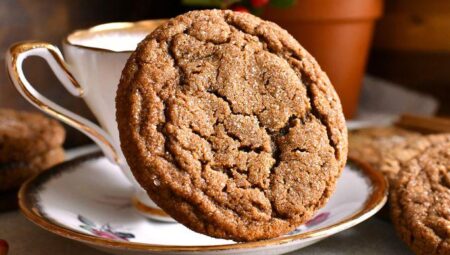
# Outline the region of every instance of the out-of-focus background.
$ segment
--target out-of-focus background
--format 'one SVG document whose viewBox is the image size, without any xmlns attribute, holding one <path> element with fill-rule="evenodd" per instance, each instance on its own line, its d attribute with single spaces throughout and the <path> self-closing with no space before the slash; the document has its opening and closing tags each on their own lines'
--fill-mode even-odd
<svg viewBox="0 0 450 255">
<path fill-rule="evenodd" d="M 273 20 L 290 31 L 300 42 L 308 50 L 316 57 L 337 89 L 343 103 L 347 118 L 358 118 L 364 112 L 387 108 L 390 104 L 392 111 L 415 111 L 446 116 L 450 115 L 450 0 L 347 0 L 343 1 L 329 0 L 280 0 L 276 1 L 254 0 L 237 1 L 203 0 L 172 1 L 132 0 L 123 1 L 103 0 L 1 0 L 0 5 L 0 51 L 4 53 L 13 42 L 28 40 L 44 40 L 60 46 L 63 36 L 74 30 L 112 21 L 131 21 L 160 18 L 169 18 L 188 10 L 216 6 L 256 13 L 266 19 Z M 25 69 L 29 75 L 31 82 L 37 86 L 41 92 L 64 106 L 92 119 L 92 115 L 82 101 L 69 95 L 59 84 L 43 60 L 37 59 L 26 60 Z M 36 110 L 22 98 L 9 81 L 6 71 L 0 71 L 0 107 Z M 80 133 L 68 127 L 67 148 L 91 142 Z M 0 69 L 5 70 L 4 62 L 4 54 L 1 54 Z M 404 95 L 404 101 L 397 99 Z"/>
<path fill-rule="evenodd" d="M 11 44 L 25 40 L 36 40 L 47 41 L 61 47 L 62 38 L 73 30 L 87 28 L 98 24 L 117 21 L 129 21 L 167 17 L 173 16 L 183 12 L 185 8 L 177 1 L 165 1 L 131 0 L 124 1 L 112 0 L 1 0 L 0 4 L 0 53 L 0 71 L 0 107 L 38 111 L 27 102 L 15 89 L 10 81 L 6 72 L 4 54 Z M 82 100 L 71 96 L 59 83 L 43 59 L 37 58 L 30 58 L 25 61 L 25 71 L 28 75 L 30 82 L 38 88 L 40 92 L 61 105 L 93 120 L 94 117 Z M 66 126 L 67 136 L 65 147 L 73 147 L 91 142 L 87 137 L 72 128 Z"/>
</svg>

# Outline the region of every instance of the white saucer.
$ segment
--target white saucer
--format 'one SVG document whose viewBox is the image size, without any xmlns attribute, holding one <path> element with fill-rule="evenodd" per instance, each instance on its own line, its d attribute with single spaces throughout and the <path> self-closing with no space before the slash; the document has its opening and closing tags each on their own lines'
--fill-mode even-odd
<svg viewBox="0 0 450 255">
<path fill-rule="evenodd" d="M 281 254 L 307 246 L 329 236 L 358 224 L 375 214 L 386 203 L 387 185 L 382 175 L 359 163 L 348 163 L 337 185 L 337 189 L 326 206 L 319 211 L 314 218 L 288 235 L 278 238 L 256 242 L 238 243 L 227 240 L 213 238 L 196 233 L 177 223 L 164 223 L 148 220 L 137 212 L 130 201 L 134 190 L 118 167 L 112 164 L 98 152 L 73 159 L 39 175 L 22 186 L 19 195 L 19 202 L 21 210 L 28 219 L 45 229 L 58 235 L 82 242 L 107 252 L 117 254 L 159 254 L 163 253 L 180 254 Z"/>
</svg>

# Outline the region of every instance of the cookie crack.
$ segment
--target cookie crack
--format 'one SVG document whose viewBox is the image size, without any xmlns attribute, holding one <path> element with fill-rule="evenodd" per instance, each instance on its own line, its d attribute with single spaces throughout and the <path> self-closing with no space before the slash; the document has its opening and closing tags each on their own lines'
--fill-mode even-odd
<svg viewBox="0 0 450 255">
<path fill-rule="evenodd" d="M 201 132 L 200 132 L 191 125 L 189 125 L 189 128 L 192 132 L 193 133 L 204 140 L 209 143 L 210 146 L 212 151 L 215 151 L 213 147 L 213 145 L 211 141 L 210 142 L 210 137 L 204 136 L 206 135 L 201 134 Z M 211 137 L 214 137 L 214 135 L 211 135 Z"/>
<path fill-rule="evenodd" d="M 143 118 L 143 116 L 147 116 L 147 115 L 142 113 L 143 108 L 142 107 L 143 102 L 145 102 L 145 100 L 143 96 L 143 93 L 140 88 L 136 89 L 136 92 L 139 97 L 139 102 L 140 106 L 138 107 L 139 111 L 138 115 L 137 113 L 138 118 L 137 122 L 138 124 L 136 130 L 136 132 L 141 136 L 143 136 L 142 132 L 143 132 L 142 128 L 141 128 L 145 122 L 146 122 L 147 118 Z M 147 140 L 148 139 L 143 139 L 144 143 L 146 148 L 150 150 L 151 146 Z M 162 123 L 158 124 L 156 128 L 158 129 L 158 125 L 159 125 Z"/>
<path fill-rule="evenodd" d="M 232 102 L 224 95 L 222 95 L 217 91 L 209 88 L 205 91 L 208 93 L 213 95 L 217 98 L 219 98 L 221 99 L 228 104 L 229 107 L 231 112 L 236 115 L 236 112 L 233 111 Z"/>
<path fill-rule="evenodd" d="M 266 127 L 266 131 L 271 139 L 271 141 L 272 157 L 275 161 L 270 170 L 271 175 L 275 169 L 276 168 L 281 164 L 281 153 L 282 153 L 279 149 L 279 147 L 277 141 L 276 142 L 276 137 L 280 137 L 284 136 L 288 134 L 291 128 L 295 127 L 295 120 L 299 118 L 295 115 L 291 115 L 285 124 L 278 132 L 272 131 L 267 128 Z"/>
<path fill-rule="evenodd" d="M 207 89 L 206 92 L 213 95 L 217 98 L 221 99 L 226 103 L 227 103 L 232 115 L 237 116 L 255 117 L 257 118 L 258 126 L 260 127 L 264 127 L 261 123 L 258 115 L 251 115 L 247 114 L 237 113 L 232 109 L 232 104 L 230 100 L 225 96 L 220 94 L 217 90 Z M 263 151 L 263 146 L 254 147 L 250 145 L 240 145 L 238 149 L 247 152 L 251 150 L 257 153 L 259 153 Z M 236 141 L 242 144 L 242 140 L 236 135 L 230 132 L 226 129 L 225 130 L 225 131 L 229 137 Z M 266 130 L 266 134 L 270 137 L 270 135 Z"/>
<path fill-rule="evenodd" d="M 264 151 L 264 150 L 263 146 L 254 147 L 249 145 L 240 145 L 238 148 L 239 151 L 245 152 L 247 153 L 254 152 L 258 154 Z"/>
<path fill-rule="evenodd" d="M 170 40 L 167 44 L 167 52 L 173 62 L 173 66 L 177 71 L 179 76 L 180 84 L 185 84 L 186 77 L 185 72 L 180 66 L 179 61 L 175 54 L 173 44 L 173 40 Z"/>
<path fill-rule="evenodd" d="M 289 133 L 290 128 L 295 126 L 295 120 L 299 118 L 295 115 L 290 116 L 286 123 L 278 132 L 272 131 L 268 128 L 263 126 L 259 119 L 259 115 L 258 114 L 254 115 L 247 115 L 250 116 L 256 116 L 259 126 L 264 128 L 264 129 L 271 140 L 271 156 L 275 161 L 273 165 L 269 169 L 270 174 L 266 179 L 270 179 L 270 175 L 272 175 L 274 171 L 281 163 L 281 156 L 282 152 L 280 150 L 275 137 L 283 136 Z M 233 111 L 231 107 L 231 103 L 226 96 L 221 95 L 217 91 L 208 89 L 207 92 L 214 95 L 222 100 L 227 103 L 233 115 L 239 115 L 248 116 L 243 114 L 237 114 Z M 270 201 L 272 213 L 272 217 L 282 219 L 286 219 L 281 214 L 276 212 L 276 208 L 273 201 L 267 199 Z M 229 132 L 225 129 L 226 132 L 229 137 L 238 142 L 241 143 L 241 140 L 234 134 Z M 251 189 L 256 187 L 263 193 L 266 198 L 268 198 L 267 193 L 262 189 L 256 185 L 252 185 Z M 257 147 L 257 154 L 262 150 L 262 147 L 259 151 Z M 248 150 L 248 147 L 244 147 L 243 149 Z M 302 150 L 300 147 L 298 150 Z M 239 149 L 242 147 L 240 145 Z M 228 174 L 229 178 L 231 176 Z"/>
<path fill-rule="evenodd" d="M 162 157 L 166 159 L 166 161 L 170 162 L 176 166 L 174 167 L 181 170 L 185 170 L 184 168 L 179 162 L 174 155 L 173 151 L 170 147 L 170 136 L 171 135 L 166 132 L 166 126 L 169 121 L 170 123 L 170 117 L 166 106 L 164 102 L 163 103 L 164 107 L 163 111 L 165 119 L 165 123 L 164 126 L 161 130 L 161 132 L 164 138 L 164 143 L 163 148 L 164 146 L 165 155 Z"/>
<path fill-rule="evenodd" d="M 315 96 L 311 89 L 311 85 L 308 83 L 312 82 L 310 80 L 302 77 L 308 77 L 302 73 L 301 78 L 303 84 L 305 84 L 307 95 L 310 100 L 310 105 L 311 107 L 310 112 L 316 119 L 320 121 L 321 125 L 325 127 L 326 129 L 329 144 L 334 151 L 334 155 L 335 159 L 339 160 L 339 153 L 336 142 L 331 138 L 333 137 L 331 128 L 326 117 L 321 113 L 320 112 L 315 104 Z"/>
<path fill-rule="evenodd" d="M 179 64 L 179 62 L 175 55 L 172 39 L 167 45 L 167 49 L 168 55 L 172 58 L 174 67 L 178 71 L 180 79 L 180 84 L 185 84 L 185 79 L 186 75 L 184 70 Z M 164 137 L 166 137 L 164 141 L 164 149 L 170 156 L 174 160 L 168 160 L 174 162 L 175 166 L 180 169 L 184 169 L 179 163 L 176 159 L 169 145 L 169 139 L 170 135 L 165 131 L 165 127 L 161 127 L 161 131 Z M 218 203 L 215 199 L 211 199 L 209 200 L 218 207 L 226 208 L 236 215 L 239 215 L 238 211 L 226 205 Z M 218 97 L 225 101 L 229 106 L 232 114 L 236 114 L 232 110 L 231 106 L 231 102 L 225 97 L 218 96 L 221 95 L 210 91 L 206 91 Z M 232 168 L 228 167 L 229 168 L 223 167 L 221 172 L 225 173 L 230 179 L 234 179 L 232 172 Z M 165 125 L 170 121 L 170 117 L 167 110 L 166 104 L 163 101 L 164 107 Z M 226 130 L 225 130 L 228 136 L 236 140 L 241 143 L 240 139 L 236 136 Z M 211 145 L 210 141 L 190 127 L 191 131 L 195 134 L 199 135 L 203 139 L 207 141 Z M 202 167 L 202 173 L 206 163 L 199 160 Z M 205 177 L 200 173 L 200 178 L 206 183 Z M 201 189 L 198 190 L 205 195 L 204 191 Z M 184 200 L 189 204 L 191 203 Z M 264 194 L 266 193 L 260 191 Z M 213 148 L 213 146 L 210 147 Z"/>
<path fill-rule="evenodd" d="M 319 120 L 322 125 L 326 128 L 328 141 L 331 147 L 334 151 L 334 157 L 339 160 L 339 152 L 338 147 L 333 138 L 331 128 L 326 117 L 319 111 L 315 103 L 315 96 L 313 92 L 312 94 L 310 81 L 309 81 L 303 77 L 309 77 L 303 73 L 290 63 L 289 64 L 288 57 L 294 58 L 299 61 L 303 60 L 295 54 L 296 53 L 289 49 L 283 43 L 283 48 L 288 50 L 280 51 L 274 50 L 267 41 L 265 37 L 260 34 L 256 33 L 250 33 L 245 31 L 236 24 L 231 23 L 228 17 L 226 17 L 225 22 L 229 25 L 242 33 L 258 37 L 259 41 L 263 42 L 263 49 L 285 60 L 289 65 L 292 69 L 296 70 L 302 74 L 299 78 L 304 85 L 307 92 L 308 97 L 310 100 L 310 113 Z M 260 23 L 253 31 L 257 31 L 261 27 Z"/>
<path fill-rule="evenodd" d="M 171 158 L 165 160 L 172 162 L 176 167 L 181 170 L 185 170 L 184 168 L 175 157 L 174 153 L 170 147 L 170 139 L 171 135 L 166 132 L 166 126 L 170 121 L 170 115 L 168 109 L 164 100 L 162 100 L 163 106 L 163 111 L 165 119 L 165 122 L 163 126 L 159 128 L 164 138 L 164 151 L 169 155 L 164 155 L 164 157 L 169 156 Z M 173 40 L 170 40 L 167 44 L 167 52 L 173 62 L 173 66 L 177 71 L 179 75 L 180 84 L 185 84 L 185 74 L 184 70 L 180 67 L 178 59 L 175 55 L 173 47 Z M 205 181 L 202 175 L 201 178 Z M 202 165 L 204 164 L 199 160 Z"/>
<path fill-rule="evenodd" d="M 231 101 L 225 96 L 220 94 L 216 91 L 211 89 L 206 90 L 206 92 L 211 94 L 218 98 L 222 99 L 227 104 L 230 109 L 232 115 L 239 116 L 256 116 L 258 123 L 258 127 L 263 127 L 267 134 L 271 140 L 271 144 L 275 143 L 272 135 L 268 131 L 268 129 L 263 126 L 259 119 L 259 115 L 248 115 L 234 112 L 232 108 Z M 271 146 L 272 156 L 276 163 L 271 166 L 270 173 L 272 174 L 274 167 L 278 166 L 281 161 L 280 156 L 281 154 L 278 149 L 278 146 Z M 237 149 L 244 152 L 254 152 L 258 154 L 264 151 L 263 146 L 261 146 L 254 148 L 252 146 L 240 145 Z M 273 212 L 276 208 L 272 205 L 272 201 L 268 197 L 266 193 L 262 188 L 255 184 L 252 184 L 248 189 L 256 189 L 260 191 L 268 200 L 271 204 L 271 211 Z M 232 139 L 237 142 L 242 143 L 241 139 L 239 137 L 225 129 L 226 134 Z M 232 168 L 226 168 L 226 173 L 229 178 L 234 179 L 232 172 Z M 270 178 L 270 174 L 266 179 L 266 180 Z"/>
<path fill-rule="evenodd" d="M 205 44 L 209 43 L 213 45 L 218 46 L 228 44 L 231 42 L 231 36 L 228 36 L 228 37 L 225 41 L 221 42 L 217 42 L 211 39 L 204 40 L 200 39 L 199 38 L 195 36 L 190 34 L 190 31 L 191 27 L 190 27 L 186 29 L 181 33 L 200 42 L 203 42 Z"/>
</svg>

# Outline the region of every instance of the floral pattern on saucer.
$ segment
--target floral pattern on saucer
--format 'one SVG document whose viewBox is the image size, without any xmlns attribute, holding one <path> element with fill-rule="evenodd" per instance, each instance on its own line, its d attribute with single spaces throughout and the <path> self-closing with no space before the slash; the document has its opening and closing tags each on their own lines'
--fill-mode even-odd
<svg viewBox="0 0 450 255">
<path fill-rule="evenodd" d="M 321 213 L 320 213 L 313 218 L 307 222 L 305 224 L 306 227 L 309 228 L 317 225 L 327 220 L 330 215 L 330 212 L 323 212 Z"/>
<path fill-rule="evenodd" d="M 288 236 L 298 234 L 318 225 L 324 222 L 329 218 L 330 214 L 330 212 L 321 212 L 305 223 L 305 224 L 298 227 L 294 230 L 287 234 Z"/>
<path fill-rule="evenodd" d="M 131 233 L 125 232 L 120 232 L 113 229 L 109 223 L 101 225 L 96 224 L 91 220 L 84 216 L 80 215 L 77 216 L 78 219 L 82 224 L 79 225 L 81 228 L 88 231 L 96 236 L 109 239 L 116 240 L 129 241 L 130 238 L 135 238 L 135 235 Z"/>
</svg>

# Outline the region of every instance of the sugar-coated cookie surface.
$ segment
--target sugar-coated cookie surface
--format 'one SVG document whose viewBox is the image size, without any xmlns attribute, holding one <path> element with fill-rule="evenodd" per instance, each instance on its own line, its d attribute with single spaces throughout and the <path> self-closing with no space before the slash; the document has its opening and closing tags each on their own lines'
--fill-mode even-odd
<svg viewBox="0 0 450 255">
<path fill-rule="evenodd" d="M 401 163 L 401 170 L 393 188 L 390 193 L 391 217 L 399 235 L 411 248 L 417 254 L 431 255 L 435 254 L 444 255 L 450 254 L 450 135 L 435 135 L 428 138 L 432 140 L 431 145 L 422 150 L 406 162 Z"/>
<path fill-rule="evenodd" d="M 306 221 L 327 201 L 345 164 L 347 155 L 347 131 L 339 99 L 327 77 L 313 58 L 287 32 L 276 25 L 248 14 L 216 10 L 190 12 L 172 19 L 157 29 L 140 43 L 129 59 L 123 71 L 116 98 L 117 117 L 122 149 L 133 174 L 152 199 L 173 218 L 195 231 L 216 237 L 244 241 L 267 239 L 287 233 Z"/>
</svg>

